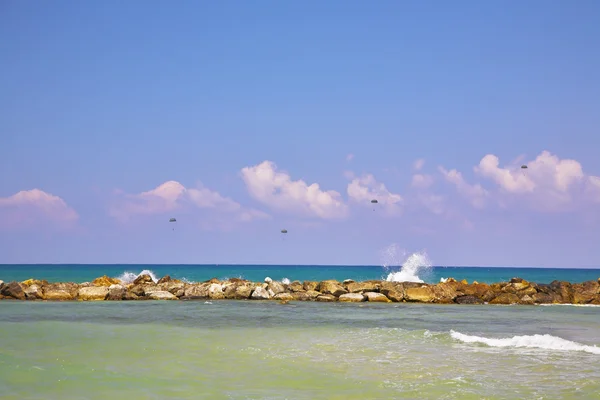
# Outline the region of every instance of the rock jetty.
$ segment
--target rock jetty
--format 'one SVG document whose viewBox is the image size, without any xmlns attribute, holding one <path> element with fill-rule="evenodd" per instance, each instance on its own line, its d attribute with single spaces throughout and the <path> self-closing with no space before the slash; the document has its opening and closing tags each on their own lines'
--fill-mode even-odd
<svg viewBox="0 0 600 400">
<path fill-rule="evenodd" d="M 600 305 L 600 280 L 577 283 L 554 281 L 549 284 L 537 284 L 516 277 L 507 282 L 489 284 L 474 282 L 460 281 L 450 278 L 445 282 L 434 284 L 372 280 L 357 282 L 349 279 L 342 282 L 332 280 L 283 283 L 266 278 L 264 282 L 256 282 L 235 278 L 222 281 L 215 278 L 199 283 L 188 283 L 166 276 L 156 282 L 148 275 L 140 275 L 131 283 L 127 284 L 117 279 L 104 276 L 87 283 L 50 283 L 44 280 L 29 279 L 25 281 L 0 282 L 0 299 L 40 301 L 111 301 L 134 300 L 214 300 L 226 299 L 247 300 L 273 300 L 285 303 L 293 301 L 344 302 L 378 302 L 383 303 L 404 302 L 448 304 L 591 304 Z"/>
</svg>

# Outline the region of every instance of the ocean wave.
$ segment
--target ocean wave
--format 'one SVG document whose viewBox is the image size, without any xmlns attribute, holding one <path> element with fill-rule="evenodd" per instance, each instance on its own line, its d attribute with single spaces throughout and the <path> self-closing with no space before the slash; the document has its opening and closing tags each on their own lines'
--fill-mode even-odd
<svg viewBox="0 0 600 400">
<path fill-rule="evenodd" d="M 600 305 L 594 304 L 579 304 L 567 303 L 561 304 L 563 303 L 559 304 L 539 304 L 539 306 L 564 306 L 583 307 L 600 307 Z"/>
<path fill-rule="evenodd" d="M 581 344 L 548 334 L 542 334 L 515 336 L 508 338 L 489 338 L 465 334 L 451 330 L 450 334 L 453 339 L 466 343 L 482 343 L 492 347 L 536 348 L 548 350 L 569 351 L 580 351 L 600 355 L 600 347 Z"/>
</svg>

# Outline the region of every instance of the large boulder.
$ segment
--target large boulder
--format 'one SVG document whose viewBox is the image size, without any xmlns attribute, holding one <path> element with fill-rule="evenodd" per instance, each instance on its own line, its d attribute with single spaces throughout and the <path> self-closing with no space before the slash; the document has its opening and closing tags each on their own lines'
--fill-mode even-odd
<svg viewBox="0 0 600 400">
<path fill-rule="evenodd" d="M 347 293 L 339 296 L 339 301 L 342 302 L 361 302 L 365 301 L 365 297 L 363 294 L 359 293 Z"/>
<path fill-rule="evenodd" d="M 272 296 L 271 292 L 265 287 L 261 286 L 257 286 L 254 290 L 251 295 L 250 298 L 254 300 L 267 300 L 271 298 Z"/>
<path fill-rule="evenodd" d="M 211 284 L 204 283 L 199 284 L 195 284 L 189 285 L 184 289 L 184 294 L 183 298 L 188 299 L 205 299 L 209 298 L 209 294 L 208 289 Z"/>
<path fill-rule="evenodd" d="M 510 293 L 501 293 L 496 297 L 494 298 L 488 303 L 493 304 L 501 304 L 505 305 L 514 304 L 518 304 L 520 300 L 518 296 L 516 294 Z"/>
<path fill-rule="evenodd" d="M 303 290 L 308 291 L 306 292 L 313 290 L 317 290 L 319 283 L 315 281 L 304 281 L 303 286 Z"/>
<path fill-rule="evenodd" d="M 98 286 L 109 287 L 112 285 L 117 284 L 121 284 L 122 282 L 118 279 L 109 277 L 106 275 L 103 276 L 95 279 L 90 283 L 94 286 Z"/>
<path fill-rule="evenodd" d="M 7 284 L 3 284 L 0 292 L 3 296 L 8 297 L 19 300 L 25 300 L 26 296 L 24 291 L 20 283 L 15 281 L 12 281 Z"/>
<path fill-rule="evenodd" d="M 380 302 L 387 303 L 392 301 L 389 299 L 383 294 L 375 292 L 365 292 L 364 295 L 368 302 Z"/>
<path fill-rule="evenodd" d="M 104 286 L 92 286 L 90 287 L 84 287 L 79 289 L 78 294 L 78 299 L 84 301 L 98 301 L 105 300 L 109 292 L 109 288 Z"/>
<path fill-rule="evenodd" d="M 151 276 L 147 274 L 145 274 L 138 276 L 133 282 L 133 284 L 137 285 L 140 284 L 146 284 L 150 283 L 153 284 L 154 282 Z"/>
<path fill-rule="evenodd" d="M 326 280 L 320 282 L 318 286 L 317 291 L 323 294 L 330 294 L 336 297 L 349 292 L 343 288 L 339 282 L 335 280 Z"/>
<path fill-rule="evenodd" d="M 209 298 L 214 300 L 223 299 L 224 299 L 223 286 L 219 283 L 212 283 L 208 288 L 208 290 Z"/>
<path fill-rule="evenodd" d="M 37 300 L 42 299 L 44 298 L 44 294 L 41 286 L 40 286 L 36 284 L 32 284 L 24 290 L 27 300 Z"/>
<path fill-rule="evenodd" d="M 73 300 L 77 297 L 79 288 L 77 284 L 70 282 L 66 282 L 64 283 L 53 283 L 48 285 L 43 288 L 44 292 L 44 300 L 64 301 Z"/>
<path fill-rule="evenodd" d="M 333 302 L 337 300 L 336 296 L 335 296 L 331 294 L 322 294 L 318 296 L 317 295 L 316 301 L 321 302 Z"/>
<path fill-rule="evenodd" d="M 293 292 L 298 292 L 305 291 L 304 286 L 303 284 L 298 281 L 292 281 L 288 286 L 288 291 Z"/>
<path fill-rule="evenodd" d="M 456 297 L 454 301 L 458 304 L 483 304 L 483 301 L 479 298 L 475 296 L 471 295 L 462 295 L 457 297 Z"/>
<path fill-rule="evenodd" d="M 118 284 L 114 284 L 108 287 L 108 294 L 106 298 L 106 300 L 116 301 L 119 300 L 124 300 L 126 296 L 127 290 L 123 285 Z"/>
<path fill-rule="evenodd" d="M 167 291 L 152 291 L 148 296 L 149 299 L 154 300 L 179 300 L 176 296 L 171 293 Z"/>
<path fill-rule="evenodd" d="M 380 281 L 374 281 L 370 281 L 358 282 L 351 282 L 345 285 L 344 285 L 348 292 L 352 293 L 373 292 L 380 292 L 381 286 L 382 286 Z"/>
<path fill-rule="evenodd" d="M 286 290 L 285 289 L 284 285 L 280 282 L 274 281 L 272 281 L 268 283 L 268 289 L 275 295 L 281 293 L 282 293 Z"/>
<path fill-rule="evenodd" d="M 434 302 L 436 297 L 433 289 L 429 286 L 422 286 L 420 287 L 416 287 L 405 289 L 405 293 L 404 296 L 405 300 L 412 302 L 422 302 L 427 303 Z"/>
</svg>

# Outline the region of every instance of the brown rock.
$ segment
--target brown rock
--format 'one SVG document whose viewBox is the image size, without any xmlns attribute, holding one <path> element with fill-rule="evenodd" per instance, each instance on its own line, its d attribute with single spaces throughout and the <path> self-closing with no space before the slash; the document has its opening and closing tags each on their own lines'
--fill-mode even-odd
<svg viewBox="0 0 600 400">
<path fill-rule="evenodd" d="M 6 284 L 3 284 L 0 292 L 3 296 L 8 297 L 19 300 L 25 300 L 26 298 L 25 292 L 19 282 L 13 281 Z"/>
<path fill-rule="evenodd" d="M 112 285 L 117 284 L 121 284 L 121 280 L 109 277 L 106 275 L 103 276 L 95 279 L 91 282 L 91 285 L 98 287 L 109 287 Z"/>
<path fill-rule="evenodd" d="M 298 281 L 294 281 L 288 285 L 288 291 L 292 292 L 296 292 L 305 291 L 303 284 Z"/>
<path fill-rule="evenodd" d="M 167 291 L 153 291 L 155 292 L 151 292 L 148 296 L 150 300 L 179 300 L 176 296 L 171 293 Z"/>
<path fill-rule="evenodd" d="M 456 289 L 460 286 L 453 282 L 440 283 L 432 287 L 436 303 L 452 303 L 456 297 L 461 294 Z"/>
<path fill-rule="evenodd" d="M 380 292 L 381 287 L 382 285 L 380 281 L 367 281 L 363 282 L 351 282 L 345 286 L 348 292 L 352 293 L 371 292 Z"/>
<path fill-rule="evenodd" d="M 531 296 L 534 302 L 534 303 L 541 304 L 550 304 L 554 303 L 554 300 L 552 295 L 546 293 L 540 292 L 539 292 Z"/>
<path fill-rule="evenodd" d="M 26 297 L 27 300 L 37 300 L 42 299 L 44 298 L 44 294 L 42 289 L 41 286 L 40 286 L 36 284 L 32 284 L 24 290 Z"/>
<path fill-rule="evenodd" d="M 95 287 L 94 285 L 90 287 L 84 287 L 79 289 L 78 295 L 78 299 L 85 301 L 99 301 L 104 300 L 108 295 L 109 291 L 108 287 L 102 286 Z"/>
<path fill-rule="evenodd" d="M 281 293 L 279 293 L 274 296 L 273 299 L 283 301 L 289 301 L 294 300 L 294 296 L 292 294 L 283 292 Z"/>
<path fill-rule="evenodd" d="M 519 299 L 517 295 L 512 293 L 501 293 L 496 297 L 489 302 L 491 304 L 515 304 L 519 303 Z"/>
<path fill-rule="evenodd" d="M 209 298 L 208 288 L 210 284 L 206 283 L 202 283 L 200 284 L 195 284 L 187 286 L 184 290 L 184 295 L 185 299 L 204 299 Z"/>
<path fill-rule="evenodd" d="M 111 285 L 108 289 L 108 294 L 106 298 L 106 300 L 114 301 L 121 300 L 125 299 L 126 293 L 127 291 L 125 287 L 119 284 L 114 284 L 116 285 Z"/>
<path fill-rule="evenodd" d="M 137 285 L 142 284 L 146 284 L 151 283 L 149 284 L 154 284 L 154 282 L 151 276 L 147 274 L 145 274 L 138 276 L 133 282 L 133 284 Z"/>
<path fill-rule="evenodd" d="M 157 284 L 161 284 L 169 282 L 172 280 L 170 276 L 171 275 L 166 275 L 164 276 L 158 280 Z"/>
<path fill-rule="evenodd" d="M 318 282 L 312 281 L 304 281 L 303 285 L 303 289 L 308 292 L 312 290 L 312 291 L 316 290 L 319 284 Z"/>
<path fill-rule="evenodd" d="M 283 284 L 279 282 L 275 281 L 272 281 L 268 283 L 268 289 L 270 289 L 274 295 L 285 292 L 285 288 Z"/>
<path fill-rule="evenodd" d="M 388 303 L 392 301 L 389 299 L 384 295 L 380 293 L 374 292 L 365 292 L 364 295 L 368 302 L 381 302 Z"/>
<path fill-rule="evenodd" d="M 321 302 L 331 302 L 336 301 L 336 297 L 334 295 L 328 294 L 322 294 L 318 296 L 317 295 L 316 301 Z"/>
<path fill-rule="evenodd" d="M 330 294 L 337 297 L 344 294 L 349 292 L 341 286 L 338 281 L 332 280 L 326 280 L 320 282 L 317 290 L 323 294 Z"/>
<path fill-rule="evenodd" d="M 365 301 L 365 296 L 364 298 L 363 294 L 357 293 L 347 293 L 339 296 L 339 301 L 342 302 L 360 302 Z"/>
<path fill-rule="evenodd" d="M 530 305 L 534 304 L 534 302 L 533 298 L 526 294 L 524 296 L 520 298 L 520 304 L 523 304 Z"/>
<path fill-rule="evenodd" d="M 456 297 L 454 301 L 458 304 L 483 304 L 483 301 L 479 298 L 475 296 L 471 295 L 464 295 Z"/>
<path fill-rule="evenodd" d="M 421 287 L 417 287 L 405 289 L 404 296 L 404 300 L 412 302 L 425 302 L 427 303 L 435 301 L 435 294 L 431 287 L 427 286 L 423 286 Z"/>
</svg>

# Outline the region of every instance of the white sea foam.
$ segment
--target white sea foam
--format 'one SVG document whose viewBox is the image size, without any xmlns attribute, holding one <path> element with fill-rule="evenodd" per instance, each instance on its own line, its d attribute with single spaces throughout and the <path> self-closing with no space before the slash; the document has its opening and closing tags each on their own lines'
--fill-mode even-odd
<svg viewBox="0 0 600 400">
<path fill-rule="evenodd" d="M 281 282 L 281 283 L 286 284 L 290 284 L 290 279 L 287 278 L 283 278 Z"/>
<path fill-rule="evenodd" d="M 383 267 L 389 271 L 386 281 L 401 282 L 412 282 L 425 283 L 419 275 L 427 274 L 431 270 L 432 266 L 428 256 L 425 252 L 420 252 L 412 253 L 407 258 L 407 252 L 398 248 L 397 244 L 392 244 L 383 251 Z M 392 270 L 399 267 L 399 270 L 393 271 Z"/>
<path fill-rule="evenodd" d="M 510 338 L 488 338 L 464 334 L 452 330 L 450 333 L 452 338 L 467 343 L 482 343 L 492 347 L 536 348 L 548 350 L 573 351 L 581 351 L 590 353 L 600 355 L 600 347 L 581 344 L 558 337 L 547 334 L 542 335 L 538 334 L 532 335 L 514 336 Z"/>
<path fill-rule="evenodd" d="M 158 282 L 158 279 L 154 273 L 150 270 L 145 269 L 138 274 L 132 272 L 126 271 L 121 275 L 116 278 L 127 284 L 132 283 L 138 276 L 145 275 L 145 274 L 150 276 L 155 283 Z"/>
</svg>

